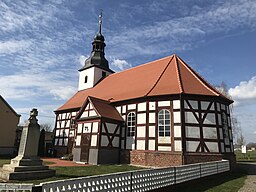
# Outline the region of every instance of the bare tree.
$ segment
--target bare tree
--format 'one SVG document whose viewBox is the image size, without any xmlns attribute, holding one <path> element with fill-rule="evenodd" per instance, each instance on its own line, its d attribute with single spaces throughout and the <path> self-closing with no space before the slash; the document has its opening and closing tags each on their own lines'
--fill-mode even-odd
<svg viewBox="0 0 256 192">
<path fill-rule="evenodd" d="M 237 141 L 238 139 L 239 137 L 240 139 L 242 134 L 243 136 L 242 131 L 241 124 L 235 116 L 231 113 L 232 117 L 231 115 L 231 123 L 233 135 L 234 141 Z"/>
<path fill-rule="evenodd" d="M 242 133 L 240 133 L 240 134 L 237 138 L 237 143 L 240 147 L 241 146 L 246 144 L 246 141 Z"/>
<path fill-rule="evenodd" d="M 223 80 L 220 85 L 215 86 L 215 88 L 225 96 L 231 99 L 231 97 L 229 93 L 228 94 L 228 89 L 226 84 Z"/>
<path fill-rule="evenodd" d="M 40 130 L 44 129 L 46 132 L 51 132 L 52 131 L 52 127 L 50 123 L 42 123 L 44 124 L 40 124 Z"/>
</svg>

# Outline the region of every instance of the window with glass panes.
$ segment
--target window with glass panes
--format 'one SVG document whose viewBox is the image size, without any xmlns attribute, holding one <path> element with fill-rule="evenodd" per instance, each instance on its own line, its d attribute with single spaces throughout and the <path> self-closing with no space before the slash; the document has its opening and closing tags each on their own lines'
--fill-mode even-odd
<svg viewBox="0 0 256 192">
<path fill-rule="evenodd" d="M 162 110 L 160 110 L 158 114 L 158 134 L 161 138 L 162 137 L 170 136 L 170 112 L 168 110 L 164 109 Z"/>
<path fill-rule="evenodd" d="M 136 116 L 134 112 L 130 112 L 127 117 L 127 124 L 128 132 L 128 136 L 134 136 L 135 134 L 135 130 Z"/>
</svg>

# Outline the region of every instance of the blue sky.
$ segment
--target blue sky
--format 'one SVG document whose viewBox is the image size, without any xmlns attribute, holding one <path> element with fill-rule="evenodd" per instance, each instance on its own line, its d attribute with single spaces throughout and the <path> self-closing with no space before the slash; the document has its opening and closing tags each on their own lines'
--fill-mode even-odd
<svg viewBox="0 0 256 192">
<path fill-rule="evenodd" d="M 156 1 L 150 0 L 131 0 L 127 1 L 101 0 L 82 0 L 70 1 L 66 0 L 18 1 L 2 0 L 0 6 L 0 93 L 22 117 L 21 123 L 28 118 L 27 114 L 34 107 L 39 108 L 39 123 L 54 123 L 54 111 L 77 91 L 78 83 L 78 70 L 86 57 L 90 54 L 92 39 L 98 29 L 98 16 L 101 8 L 103 11 L 103 34 L 106 40 L 106 56 L 113 70 L 119 71 L 176 53 L 213 85 L 219 85 L 223 80 L 227 85 L 230 93 L 235 101 L 234 106 L 234 114 L 239 120 L 247 142 L 252 141 L 256 142 L 256 28 L 256 0 L 250 0 L 179 0 L 160 0 Z"/>
</svg>

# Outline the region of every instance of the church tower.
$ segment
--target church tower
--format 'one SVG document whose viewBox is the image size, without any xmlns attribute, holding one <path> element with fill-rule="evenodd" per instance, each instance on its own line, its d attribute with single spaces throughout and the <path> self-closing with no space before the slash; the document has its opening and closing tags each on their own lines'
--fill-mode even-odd
<svg viewBox="0 0 256 192">
<path fill-rule="evenodd" d="M 78 91 L 94 87 L 101 79 L 110 74 L 115 73 L 109 67 L 109 65 L 107 59 L 105 58 L 105 54 L 104 49 L 106 45 L 104 42 L 105 40 L 103 35 L 102 34 L 102 12 L 99 16 L 99 30 L 95 37 L 94 36 L 94 40 L 92 43 L 92 51 L 90 56 L 87 60 L 86 58 L 85 64 L 79 71 L 79 86 Z"/>
</svg>

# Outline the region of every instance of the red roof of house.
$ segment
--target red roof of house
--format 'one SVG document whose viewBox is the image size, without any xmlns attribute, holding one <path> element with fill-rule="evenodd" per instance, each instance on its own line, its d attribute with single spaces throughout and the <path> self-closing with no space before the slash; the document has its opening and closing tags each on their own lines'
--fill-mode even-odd
<svg viewBox="0 0 256 192">
<path fill-rule="evenodd" d="M 64 105 L 57 109 L 57 111 L 79 108 L 82 106 L 86 98 L 90 96 L 112 102 L 116 102 L 121 101 L 150 96 L 169 95 L 176 94 L 188 94 L 212 96 L 220 96 L 226 99 L 231 103 L 232 101 L 225 97 L 199 75 L 180 58 L 176 54 L 154 61 L 120 72 L 109 75 L 94 87 L 85 90 L 79 91 L 67 101 Z"/>
</svg>

